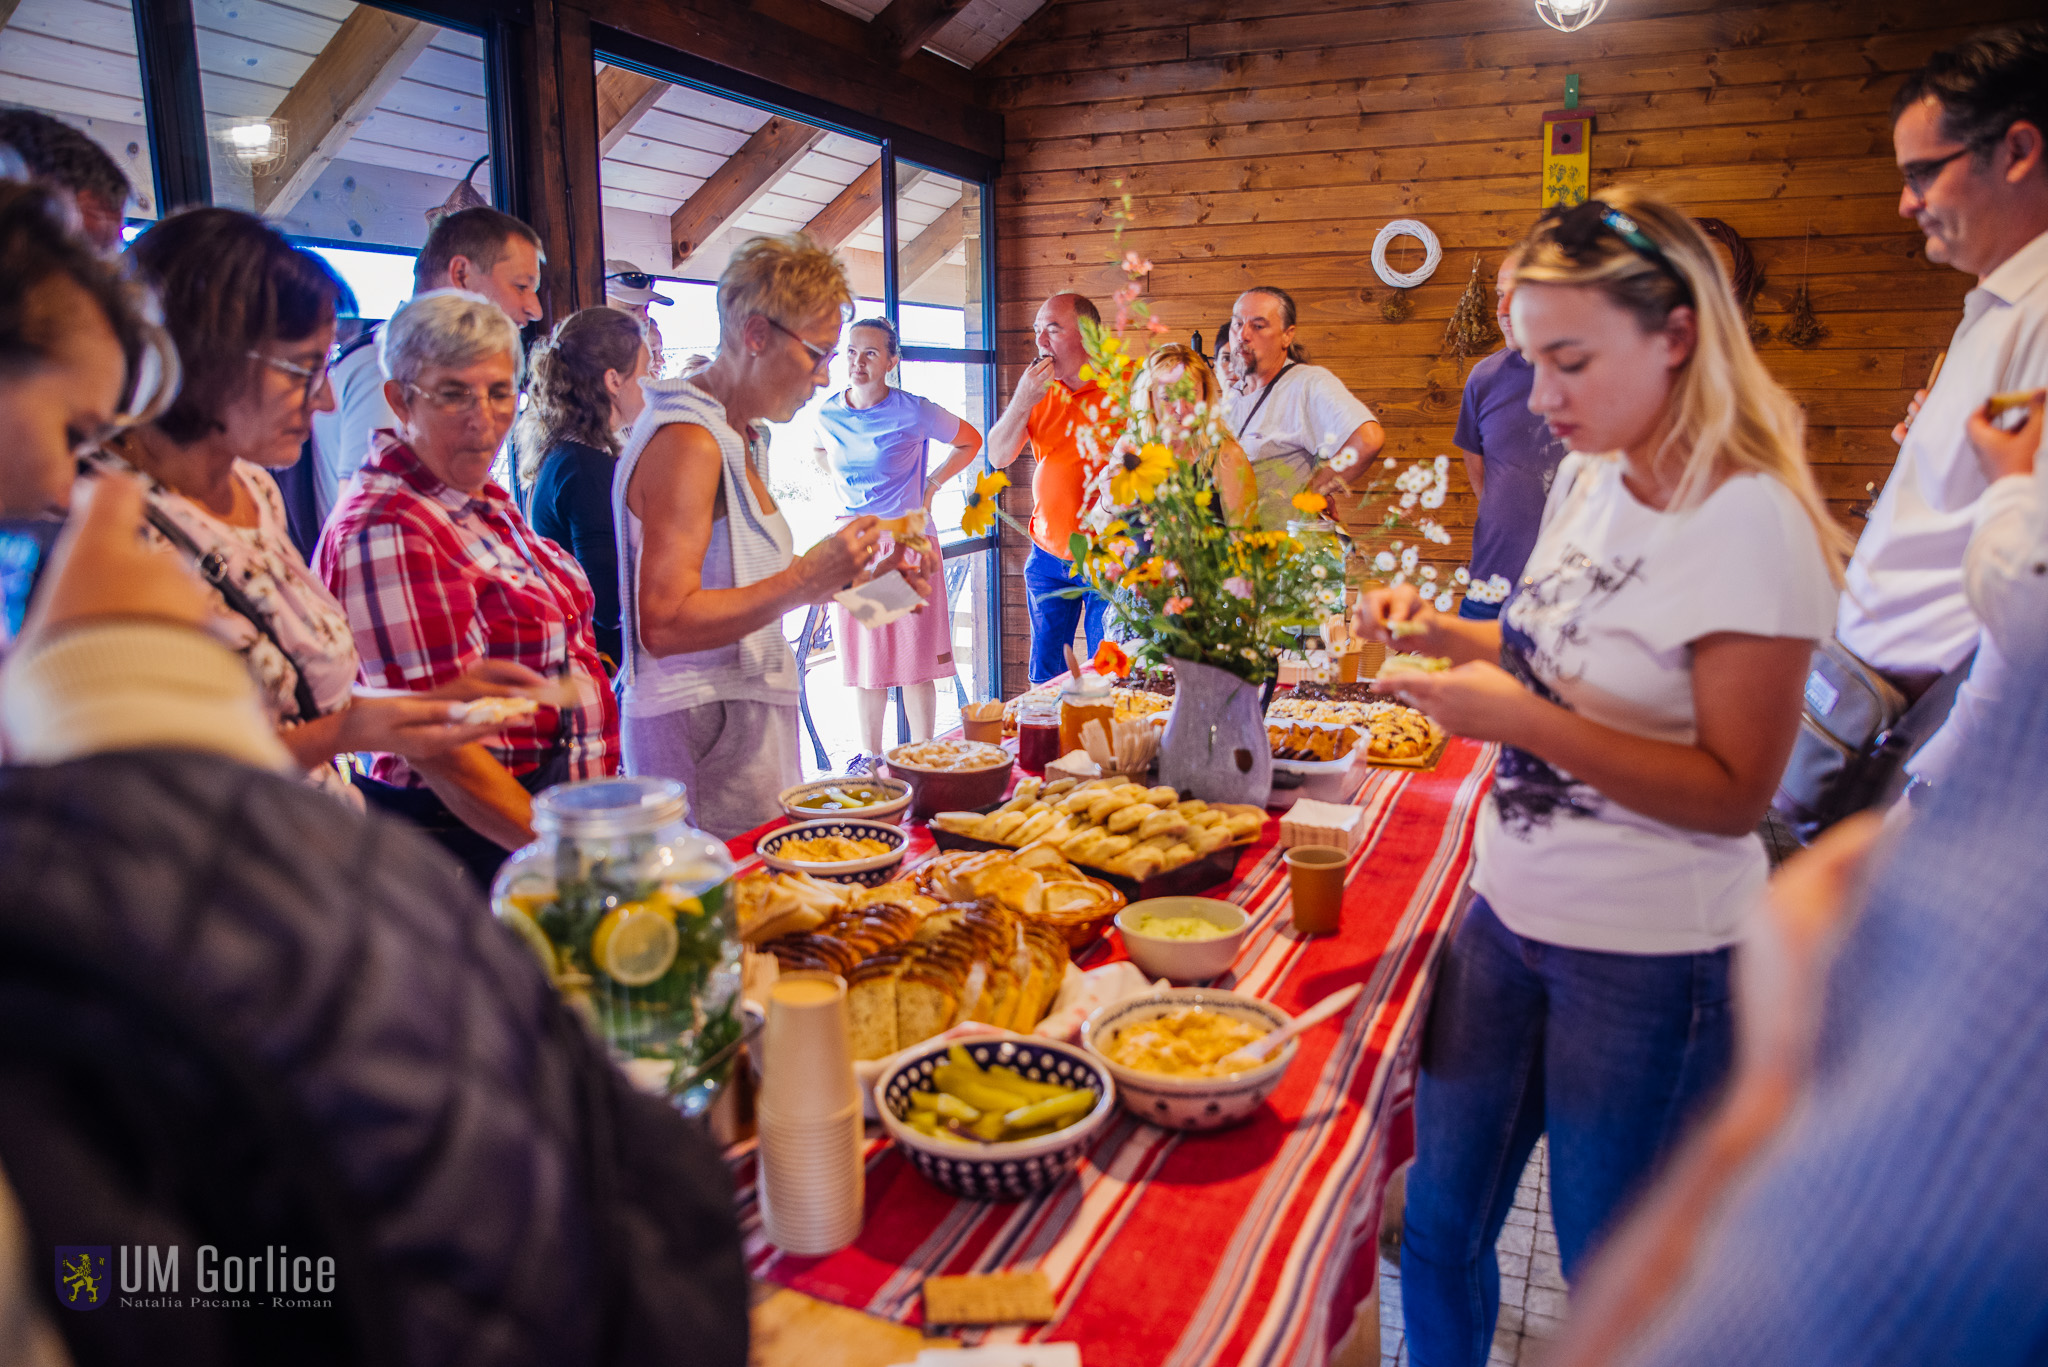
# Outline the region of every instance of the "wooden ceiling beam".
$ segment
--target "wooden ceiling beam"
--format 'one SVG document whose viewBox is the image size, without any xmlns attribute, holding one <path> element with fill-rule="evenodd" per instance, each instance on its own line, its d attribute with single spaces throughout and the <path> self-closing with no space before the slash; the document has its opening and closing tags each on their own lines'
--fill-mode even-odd
<svg viewBox="0 0 2048 1367">
<path fill-rule="evenodd" d="M 822 246 L 836 248 L 865 229 L 882 211 L 880 158 L 805 225 L 804 231 Z M 898 165 L 897 192 L 899 197 L 931 173 L 921 168 Z"/>
<path fill-rule="evenodd" d="M 996 162 L 1004 155 L 1002 115 L 985 104 L 985 82 L 956 64 L 929 52 L 918 54 L 900 66 L 877 60 L 868 49 L 870 22 L 816 0 L 604 0 L 603 24 L 838 106 L 861 110 L 916 134 Z"/>
<path fill-rule="evenodd" d="M 968 219 L 968 206 L 964 200 L 949 207 L 901 251 L 898 270 L 899 292 L 907 293 L 943 262 L 946 256 L 964 240 Z"/>
<path fill-rule="evenodd" d="M 254 178 L 254 203 L 257 214 L 276 219 L 288 213 L 376 108 L 382 98 L 439 31 L 435 25 L 358 4 L 276 107 L 275 116 L 284 123 L 288 149 L 280 167 Z"/>
<path fill-rule="evenodd" d="M 870 39 L 871 49 L 879 60 L 897 65 L 905 63 L 918 54 L 967 4 L 969 0 L 889 0 L 888 4 L 872 18 Z"/>
<path fill-rule="evenodd" d="M 769 119 L 678 208 L 670 219 L 673 265 L 680 266 L 707 241 L 744 214 L 766 194 L 776 180 L 826 136 L 824 130 L 777 116 Z"/>
<path fill-rule="evenodd" d="M 597 105 L 600 157 L 607 156 L 670 87 L 667 82 L 616 66 L 604 65 L 596 74 Z"/>
</svg>

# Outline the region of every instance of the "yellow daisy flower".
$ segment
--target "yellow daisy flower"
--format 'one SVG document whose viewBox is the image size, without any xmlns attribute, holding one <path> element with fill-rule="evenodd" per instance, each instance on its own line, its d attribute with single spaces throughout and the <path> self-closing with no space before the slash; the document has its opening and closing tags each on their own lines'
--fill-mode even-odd
<svg viewBox="0 0 2048 1367">
<path fill-rule="evenodd" d="M 1291 502 L 1296 509 L 1311 517 L 1319 515 L 1328 507 L 1327 499 L 1315 492 L 1306 490 L 1293 496 Z"/>
<path fill-rule="evenodd" d="M 1010 485 L 1007 476 L 1001 472 L 992 470 L 979 478 L 966 500 L 961 522 L 962 534 L 971 537 L 979 537 L 987 534 L 993 526 L 997 513 L 999 495 Z"/>
<path fill-rule="evenodd" d="M 1137 501 L 1152 502 L 1158 485 L 1174 473 L 1175 462 L 1169 449 L 1160 443 L 1149 443 L 1134 451 L 1126 451 L 1120 458 L 1120 466 L 1112 475 L 1110 492 L 1113 500 L 1120 505 L 1127 505 Z"/>
</svg>

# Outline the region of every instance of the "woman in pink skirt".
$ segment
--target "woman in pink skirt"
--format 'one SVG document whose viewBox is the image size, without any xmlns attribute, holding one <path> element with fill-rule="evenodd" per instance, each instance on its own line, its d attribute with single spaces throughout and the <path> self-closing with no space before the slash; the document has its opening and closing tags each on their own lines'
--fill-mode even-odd
<svg viewBox="0 0 2048 1367">
<path fill-rule="evenodd" d="M 922 511 L 928 520 L 935 491 L 972 463 L 983 442 L 975 427 L 933 402 L 890 387 L 887 378 L 899 359 L 896 329 L 886 318 L 869 318 L 851 325 L 844 345 L 851 386 L 826 402 L 820 415 L 818 461 L 839 483 L 848 518 L 869 514 L 888 519 Z M 914 740 L 930 739 L 935 727 L 936 681 L 954 675 L 943 572 L 933 538 L 927 566 L 930 607 L 875 630 L 863 627 L 836 603 L 832 607 L 834 637 L 844 663 L 844 682 L 857 690 L 864 750 L 849 767 L 849 773 L 867 773 L 882 753 L 887 689 L 901 687 Z M 927 474 L 927 443 L 947 442 L 952 449 L 938 469 Z"/>
</svg>

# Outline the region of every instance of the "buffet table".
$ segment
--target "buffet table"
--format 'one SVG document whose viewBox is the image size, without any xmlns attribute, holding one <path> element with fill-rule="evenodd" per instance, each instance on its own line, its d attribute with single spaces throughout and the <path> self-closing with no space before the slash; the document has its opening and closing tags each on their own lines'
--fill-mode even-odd
<svg viewBox="0 0 2048 1367">
<path fill-rule="evenodd" d="M 1205 893 L 1244 906 L 1254 922 L 1232 974 L 1214 985 L 1257 995 L 1294 1012 L 1355 981 L 1367 989 L 1349 1015 L 1304 1035 L 1300 1056 L 1266 1106 L 1237 1128 L 1185 1136 L 1119 1115 L 1067 1183 L 1036 1200 L 1005 1204 L 960 1200 L 926 1183 L 884 1138 L 869 1140 L 864 1225 L 854 1245 L 821 1259 L 786 1256 L 761 1237 L 750 1146 L 731 1152 L 750 1269 L 757 1279 L 904 1325 L 918 1324 L 920 1287 L 926 1275 L 1041 1268 L 1050 1280 L 1060 1313 L 1049 1325 L 961 1334 L 963 1341 L 1067 1340 L 1078 1343 L 1087 1364 L 1321 1364 L 1372 1287 L 1382 1182 L 1413 1148 L 1408 1114 L 1419 1025 L 1445 933 L 1464 896 L 1476 809 L 1490 779 L 1494 747 L 1454 738 L 1432 771 L 1356 767 L 1348 798 L 1367 809 L 1365 837 L 1348 873 L 1341 931 L 1308 940 L 1294 934 L 1275 820 L 1243 854 L 1233 880 Z M 1085 969 L 1121 956 L 1114 932 L 1078 960 Z M 915 828 L 908 862 L 930 853 L 930 834 Z M 734 855 L 749 859 L 756 833 L 733 843 Z"/>
</svg>

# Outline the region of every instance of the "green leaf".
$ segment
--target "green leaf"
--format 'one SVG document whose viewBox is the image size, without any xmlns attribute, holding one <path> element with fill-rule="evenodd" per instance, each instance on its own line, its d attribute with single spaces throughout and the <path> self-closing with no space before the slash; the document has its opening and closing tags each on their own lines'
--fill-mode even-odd
<svg viewBox="0 0 2048 1367">
<path fill-rule="evenodd" d="M 1070 561 L 1079 562 L 1085 559 L 1089 548 L 1088 537 L 1083 533 L 1076 531 L 1070 535 L 1068 546 Z"/>
</svg>

